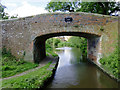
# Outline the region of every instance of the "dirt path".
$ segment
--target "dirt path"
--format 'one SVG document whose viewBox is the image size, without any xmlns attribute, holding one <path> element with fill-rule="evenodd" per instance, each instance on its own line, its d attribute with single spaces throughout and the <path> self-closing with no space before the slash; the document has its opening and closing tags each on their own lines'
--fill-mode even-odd
<svg viewBox="0 0 120 90">
<path fill-rule="evenodd" d="M 40 62 L 39 66 L 33 69 L 28 70 L 19 74 L 17 74 L 13 76 L 5 78 L 0 79 L 0 81 L 3 80 L 4 80 L 16 77 L 24 75 L 30 72 L 35 71 L 35 70 L 40 68 L 44 66 L 50 62 L 51 60 L 53 64 L 57 62 L 55 61 L 56 59 L 57 58 L 47 57 L 45 59 Z"/>
</svg>

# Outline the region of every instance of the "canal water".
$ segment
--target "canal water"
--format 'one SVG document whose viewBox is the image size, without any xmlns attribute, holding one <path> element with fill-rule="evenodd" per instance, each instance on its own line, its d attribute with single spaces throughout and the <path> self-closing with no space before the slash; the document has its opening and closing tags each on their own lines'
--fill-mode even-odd
<svg viewBox="0 0 120 90">
<path fill-rule="evenodd" d="M 94 65 L 90 63 L 86 60 L 83 61 L 82 58 L 80 49 L 78 48 L 62 47 L 64 48 L 58 48 L 56 49 L 56 53 L 58 54 L 60 58 L 57 70 L 56 71 L 55 76 L 51 83 L 46 87 L 49 88 L 116 88 L 118 87 L 118 83 L 114 80 L 112 79 L 100 70 Z"/>
</svg>

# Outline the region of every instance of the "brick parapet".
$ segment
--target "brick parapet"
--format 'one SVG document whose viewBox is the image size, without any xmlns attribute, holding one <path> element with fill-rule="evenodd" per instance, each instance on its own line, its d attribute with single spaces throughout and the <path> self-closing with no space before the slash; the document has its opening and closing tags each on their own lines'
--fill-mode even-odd
<svg viewBox="0 0 120 90">
<path fill-rule="evenodd" d="M 34 42 L 36 38 L 42 36 L 46 36 L 50 38 L 50 34 L 51 35 L 57 36 L 59 33 L 63 33 L 59 35 L 64 35 L 64 33 L 70 33 L 69 35 L 73 35 L 72 33 L 79 33 L 74 35 L 81 36 L 87 38 L 89 42 L 88 45 L 92 45 L 92 44 L 95 40 L 95 43 L 99 37 L 98 44 L 95 44 L 95 48 L 93 45 L 90 50 L 88 48 L 89 57 L 95 57 L 97 58 L 98 53 L 100 54 L 109 55 L 109 52 L 112 52 L 114 49 L 113 43 L 116 42 L 117 42 L 116 35 L 118 32 L 118 17 L 104 15 L 87 13 L 46 13 L 48 14 L 43 14 L 32 16 L 21 18 L 10 20 L 8 20 L 0 21 L 2 24 L 1 23 L 2 31 L 2 43 L 6 48 L 10 48 L 13 54 L 16 56 L 21 57 L 26 51 L 26 58 L 24 58 L 29 60 L 31 57 L 32 61 L 34 58 L 33 51 L 34 49 L 32 45 L 34 45 Z M 65 22 L 65 18 L 70 17 L 74 20 L 73 21 L 69 23 Z M 90 53 L 93 52 L 92 54 Z"/>
</svg>

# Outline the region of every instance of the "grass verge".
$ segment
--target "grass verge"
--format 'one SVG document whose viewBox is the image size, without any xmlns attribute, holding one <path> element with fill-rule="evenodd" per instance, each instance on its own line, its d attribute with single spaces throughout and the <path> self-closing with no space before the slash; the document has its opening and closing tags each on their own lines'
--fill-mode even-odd
<svg viewBox="0 0 120 90">
<path fill-rule="evenodd" d="M 112 75 L 117 79 L 119 79 L 120 81 L 120 70 L 119 72 L 120 68 L 119 63 L 120 63 L 118 55 L 118 47 L 116 47 L 115 51 L 113 53 L 112 52 L 110 56 L 106 57 L 100 59 L 100 63 L 103 64 L 101 66 Z"/>
<path fill-rule="evenodd" d="M 2 88 L 42 88 L 44 86 L 44 82 L 50 77 L 52 76 L 52 71 L 47 69 L 52 67 L 48 67 L 50 66 L 52 62 L 49 62 L 49 63 L 45 65 L 45 66 L 38 69 L 32 72 L 30 72 L 22 76 L 16 77 L 10 79 L 4 80 L 2 82 Z"/>
<path fill-rule="evenodd" d="M 2 77 L 3 78 L 15 75 L 30 69 L 34 68 L 38 66 L 38 64 L 33 63 L 18 59 L 9 52 L 5 51 L 7 50 L 2 50 L 4 51 L 2 55 L 2 69 L 0 71 L 2 72 L 2 76 L 0 78 Z"/>
<path fill-rule="evenodd" d="M 59 56 L 54 52 L 55 51 L 50 48 L 47 48 L 46 51 L 47 54 L 45 55 L 49 56 L 49 54 L 53 56 L 54 57 Z"/>
</svg>

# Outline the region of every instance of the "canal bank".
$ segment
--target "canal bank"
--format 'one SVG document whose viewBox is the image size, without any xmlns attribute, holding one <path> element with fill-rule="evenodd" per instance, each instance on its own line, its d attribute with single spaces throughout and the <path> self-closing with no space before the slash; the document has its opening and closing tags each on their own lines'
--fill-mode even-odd
<svg viewBox="0 0 120 90">
<path fill-rule="evenodd" d="M 51 65 L 50 64 L 50 68 L 46 69 L 51 71 L 52 71 L 52 72 L 51 76 L 47 78 L 44 82 L 43 86 L 40 88 L 46 88 L 47 85 L 53 80 L 56 70 L 58 66 L 59 61 L 59 57 L 57 56 L 58 57 L 54 57 L 54 58 Z"/>
<path fill-rule="evenodd" d="M 100 65 L 96 63 L 91 60 L 88 59 L 89 62 L 93 64 L 99 69 L 107 75 L 112 79 L 115 80 L 120 86 L 120 79 L 116 78 L 114 75 L 110 74 L 110 72 L 106 70 Z"/>
<path fill-rule="evenodd" d="M 114 80 L 109 77 L 109 76 L 104 73 L 93 64 L 92 64 L 87 60 L 81 60 L 81 53 L 80 49 L 76 48 L 64 47 L 63 48 L 59 48 L 59 50 L 57 49 L 56 53 L 59 55 L 60 59 L 59 58 L 59 63 L 56 71 L 55 76 L 52 81 L 47 87 L 48 88 L 118 88 L 118 83 Z"/>
<path fill-rule="evenodd" d="M 2 89 L 13 88 L 41 88 L 45 87 L 48 82 L 53 78 L 58 64 L 59 58 L 57 57 L 52 58 L 54 57 L 47 57 L 42 61 L 41 61 L 38 67 L 34 69 L 29 70 L 20 74 L 10 77 L 6 78 L 4 78 L 1 80 L 0 81 L 1 83 L 2 81 Z"/>
</svg>

